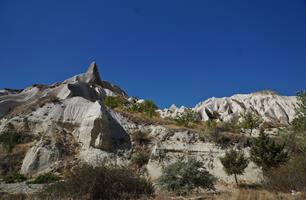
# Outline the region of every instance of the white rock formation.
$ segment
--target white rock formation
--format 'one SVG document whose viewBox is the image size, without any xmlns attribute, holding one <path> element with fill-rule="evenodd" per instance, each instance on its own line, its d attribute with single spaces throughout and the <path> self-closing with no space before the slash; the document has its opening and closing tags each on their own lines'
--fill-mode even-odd
<svg viewBox="0 0 306 200">
<path fill-rule="evenodd" d="M 168 108 L 166 108 L 162 110 L 158 110 L 158 112 L 162 118 L 175 118 L 179 115 L 183 113 L 184 113 L 187 108 L 188 107 L 182 106 L 179 108 L 174 104 L 173 104 Z"/>
<path fill-rule="evenodd" d="M 132 150 L 132 136 L 136 131 L 147 132 L 152 140 L 146 147 L 152 151 L 147 168 L 149 175 L 154 179 L 161 175 L 161 168 L 180 159 L 186 159 L 192 156 L 206 163 L 207 169 L 217 177 L 228 182 L 234 181 L 224 173 L 219 157 L 224 155 L 225 150 L 212 143 L 202 141 L 197 133 L 182 129 L 175 129 L 153 124 L 148 125 L 141 122 L 135 122 L 112 110 L 105 108 L 102 99 L 106 96 L 120 96 L 131 102 L 141 103 L 143 100 L 128 97 L 125 92 L 118 87 L 102 80 L 99 74 L 96 64 L 92 63 L 86 72 L 68 79 L 63 82 L 49 86 L 45 85 L 35 85 L 20 91 L 16 90 L 0 90 L 0 134 L 16 131 L 29 134 L 34 137 L 32 144 L 25 156 L 20 171 L 25 174 L 34 174 L 54 169 L 70 161 L 85 162 L 95 165 L 108 160 L 117 164 L 128 163 Z M 271 93 L 255 93 L 248 95 L 236 95 L 224 98 L 213 98 L 198 104 L 193 110 L 199 113 L 203 119 L 216 118 L 226 121 L 234 118 L 245 112 L 250 110 L 259 114 L 267 121 L 283 123 L 289 123 L 294 117 L 294 110 L 297 102 L 296 97 L 284 97 Z M 260 170 L 251 164 L 247 169 L 245 175 L 239 178 L 249 182 L 257 182 L 260 177 Z M 178 108 L 173 104 L 169 109 L 159 110 L 160 116 L 173 118 L 185 111 L 186 107 Z"/>
<path fill-rule="evenodd" d="M 117 149 L 127 149 L 131 148 L 129 136 L 124 130 L 110 115 L 102 102 L 103 97 L 110 95 L 119 95 L 126 97 L 126 93 L 118 87 L 101 80 L 96 64 L 92 63 L 86 73 L 78 75 L 63 82 L 55 84 L 51 86 L 41 85 L 35 85 L 27 88 L 21 91 L 5 90 L 1 90 L 0 101 L 0 134 L 6 130 L 11 131 L 12 127 L 20 132 L 27 132 L 36 138 L 40 138 L 29 151 L 26 155 L 21 168 L 21 172 L 25 174 L 31 174 L 45 170 L 61 159 L 61 146 L 57 145 L 58 140 L 64 140 L 72 137 L 78 144 L 80 152 L 90 152 L 91 148 L 97 151 L 102 151 L 106 154 Z M 72 151 L 73 146 L 69 147 L 67 151 Z M 83 154 L 83 158 L 87 157 Z"/>
<path fill-rule="evenodd" d="M 250 94 L 238 94 L 230 97 L 218 98 L 211 98 L 198 104 L 192 109 L 197 112 L 201 115 L 203 121 L 206 121 L 210 119 L 218 119 L 222 121 L 230 121 L 236 118 L 240 118 L 243 113 L 249 112 L 253 112 L 261 116 L 263 120 L 267 122 L 271 122 L 283 124 L 288 124 L 294 119 L 295 115 L 295 109 L 297 106 L 297 98 L 294 96 L 280 96 L 272 92 L 264 91 Z M 182 112 L 184 108 L 177 108 L 176 106 L 172 106 L 168 109 L 160 110 L 161 116 L 166 117 L 175 118 L 177 114 Z"/>
</svg>

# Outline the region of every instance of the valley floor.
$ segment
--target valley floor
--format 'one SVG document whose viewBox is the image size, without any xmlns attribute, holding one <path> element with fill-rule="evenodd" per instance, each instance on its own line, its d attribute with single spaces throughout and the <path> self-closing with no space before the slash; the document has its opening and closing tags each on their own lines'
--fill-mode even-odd
<svg viewBox="0 0 306 200">
<path fill-rule="evenodd" d="M 242 186 L 238 189 L 236 186 L 228 185 L 218 184 L 216 186 L 217 190 L 216 192 L 200 191 L 196 193 L 186 196 L 180 196 L 172 193 L 160 191 L 156 191 L 156 196 L 149 200 L 302 200 L 306 199 L 305 194 L 299 193 L 287 193 L 273 192 L 266 190 L 262 188 L 258 188 L 249 186 Z M 37 199 L 37 195 L 32 194 L 42 189 L 44 185 L 32 185 L 24 183 L 8 184 L 0 183 L 0 200 L 32 200 Z M 145 197 L 139 200 L 145 200 L 149 198 Z"/>
</svg>

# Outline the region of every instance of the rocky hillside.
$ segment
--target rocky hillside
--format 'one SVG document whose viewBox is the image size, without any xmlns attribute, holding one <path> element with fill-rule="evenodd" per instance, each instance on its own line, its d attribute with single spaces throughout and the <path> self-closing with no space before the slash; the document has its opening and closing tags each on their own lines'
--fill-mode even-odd
<svg viewBox="0 0 306 200">
<path fill-rule="evenodd" d="M 66 168 L 70 168 L 81 162 L 86 162 L 93 165 L 103 162 L 130 163 L 136 152 L 143 151 L 148 153 L 148 161 L 144 167 L 147 174 L 154 179 L 160 175 L 162 167 L 180 159 L 186 159 L 192 156 L 205 162 L 209 171 L 219 178 L 227 182 L 233 182 L 232 178 L 227 176 L 223 170 L 219 158 L 224 155 L 226 149 L 201 135 L 202 131 L 176 126 L 171 122 L 157 116 L 155 120 L 145 120 L 145 116 L 122 112 L 118 110 L 109 108 L 104 105 L 103 100 L 106 96 L 117 96 L 128 105 L 132 101 L 125 92 L 117 86 L 102 80 L 96 64 L 92 63 L 86 72 L 50 86 L 46 85 L 34 85 L 23 90 L 13 90 L 5 89 L 0 91 L 0 136 L 16 134 L 18 138 L 18 145 L 9 156 L 15 156 L 14 170 L 19 170 L 22 174 L 31 175 L 48 171 L 60 171 Z M 236 95 L 231 97 L 218 99 L 213 98 L 199 104 L 193 109 L 200 114 L 204 121 L 214 117 L 224 121 L 232 119 L 249 110 L 256 112 L 268 121 L 273 121 L 286 124 L 290 122 L 294 116 L 294 109 L 297 101 L 295 97 L 284 97 L 271 93 L 256 93 L 248 95 Z M 254 164 L 250 164 L 241 180 L 253 182 L 257 181 L 260 175 L 260 170 Z M 173 117 L 186 109 L 173 107 L 160 112 L 162 117 Z M 0 151 L 0 173 L 6 173 L 7 169 L 5 161 L 8 157 Z M 140 135 L 145 144 L 140 145 L 137 141 Z M 143 101 L 135 101 L 140 104 Z"/>
<path fill-rule="evenodd" d="M 32 139 L 30 147 L 27 151 L 20 168 L 21 172 L 25 174 L 32 174 L 57 167 L 71 158 L 79 157 L 96 149 L 102 149 L 106 151 L 111 151 L 117 149 L 128 149 L 132 146 L 128 135 L 122 128 L 111 116 L 102 102 L 103 97 L 108 96 L 121 96 L 125 98 L 126 94 L 120 88 L 109 83 L 101 80 L 96 64 L 92 63 L 88 68 L 87 72 L 73 77 L 62 82 L 50 86 L 44 85 L 34 85 L 25 89 L 20 91 L 12 90 L 2 90 L 0 98 L 0 134 L 8 134 L 19 133 Z"/>
<path fill-rule="evenodd" d="M 218 119 L 221 121 L 230 121 L 241 117 L 241 114 L 245 114 L 246 112 L 250 112 L 258 114 L 265 122 L 269 122 L 287 125 L 294 119 L 295 115 L 295 109 L 297 105 L 297 98 L 294 96 L 281 96 L 271 91 L 263 91 L 249 94 L 238 94 L 230 97 L 218 98 L 211 98 L 202 102 L 198 104 L 192 109 L 198 113 L 199 113 L 203 121 L 206 121 L 210 119 Z M 160 111 L 162 117 L 167 117 L 174 118 L 180 113 L 184 112 L 185 107 L 178 108 L 173 104 L 169 109 L 165 109 Z"/>
</svg>

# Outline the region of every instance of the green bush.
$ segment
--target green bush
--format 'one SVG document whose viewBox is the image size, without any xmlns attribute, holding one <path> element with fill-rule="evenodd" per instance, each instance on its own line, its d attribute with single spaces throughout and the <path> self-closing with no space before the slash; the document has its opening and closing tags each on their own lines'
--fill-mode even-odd
<svg viewBox="0 0 306 200">
<path fill-rule="evenodd" d="M 177 116 L 175 120 L 177 123 L 179 125 L 187 127 L 191 127 L 195 124 L 199 123 L 200 122 L 200 118 L 199 114 L 194 111 L 190 109 L 186 109 L 185 111 Z"/>
<path fill-rule="evenodd" d="M 156 113 L 156 111 L 158 108 L 154 102 L 150 100 L 145 100 L 145 101 L 139 104 L 140 108 L 140 112 L 146 113 L 149 117 L 153 117 Z"/>
<path fill-rule="evenodd" d="M 157 180 L 158 184 L 161 188 L 166 190 L 175 192 L 179 194 L 188 194 L 193 190 L 198 188 L 202 188 L 206 189 L 215 190 L 214 184 L 217 179 L 207 171 L 203 163 L 194 159 L 191 159 L 185 162 L 183 161 L 178 161 L 164 168 L 163 171 L 162 176 Z"/>
<path fill-rule="evenodd" d="M 234 120 L 233 121 L 225 122 L 221 122 L 217 124 L 219 130 L 223 132 L 239 133 L 240 133 L 239 126 L 238 127 L 238 122 Z"/>
<path fill-rule="evenodd" d="M 52 183 L 57 181 L 61 179 L 60 178 L 54 174 L 50 172 L 46 173 L 44 173 L 37 176 L 34 181 L 28 182 L 31 184 L 39 184 Z"/>
<path fill-rule="evenodd" d="M 124 105 L 123 100 L 122 101 L 121 97 L 115 96 L 108 96 L 104 97 L 103 101 L 106 106 L 112 109 L 116 108 L 121 107 Z"/>
<path fill-rule="evenodd" d="M 237 175 L 241 175 L 244 174 L 244 171 L 247 166 L 248 166 L 249 162 L 249 161 L 246 157 L 243 151 L 236 150 L 232 148 L 232 149 L 226 152 L 225 156 L 220 158 L 220 160 L 222 164 L 227 175 L 234 175 L 235 181 L 238 187 L 239 183 L 238 185 Z"/>
<path fill-rule="evenodd" d="M 13 173 L 4 177 L 4 182 L 7 183 L 17 183 L 26 181 L 28 179 L 25 176 L 19 173 L 15 172 L 16 173 Z"/>
<path fill-rule="evenodd" d="M 150 117 L 154 117 L 152 116 L 156 115 L 156 111 L 158 108 L 158 107 L 153 101 L 149 100 L 144 100 L 144 101 L 140 103 L 134 102 L 129 105 L 128 110 L 129 112 L 138 113 L 144 113 L 148 115 Z"/>
<path fill-rule="evenodd" d="M 134 154 L 133 155 L 131 160 L 132 164 L 136 165 L 139 168 L 143 167 L 145 165 L 149 162 L 150 156 L 151 155 L 144 150 L 140 150 Z"/>
<path fill-rule="evenodd" d="M 75 169 L 69 173 L 65 181 L 55 183 L 46 187 L 44 191 L 39 195 L 44 199 L 101 199 L 106 200 L 137 199 L 144 196 L 147 197 L 151 196 L 154 192 L 154 188 L 152 184 L 145 179 L 134 173 L 134 171 L 125 167 L 119 167 L 107 166 L 95 167 L 84 165 Z"/>
</svg>

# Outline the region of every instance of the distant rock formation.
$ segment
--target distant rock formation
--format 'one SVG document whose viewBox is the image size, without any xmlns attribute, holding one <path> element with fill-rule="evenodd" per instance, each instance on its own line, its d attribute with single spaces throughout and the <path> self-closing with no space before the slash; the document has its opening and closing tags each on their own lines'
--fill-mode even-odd
<svg viewBox="0 0 306 200">
<path fill-rule="evenodd" d="M 287 125 L 294 119 L 295 115 L 295 109 L 297 106 L 297 98 L 294 96 L 280 96 L 274 92 L 268 91 L 262 91 L 249 94 L 238 94 L 230 97 L 218 98 L 211 98 L 198 104 L 192 109 L 197 112 L 201 115 L 203 121 L 206 121 L 210 119 L 217 119 L 221 121 L 230 121 L 241 117 L 241 114 L 245 114 L 247 112 L 252 112 L 259 115 L 265 122 L 270 122 L 282 124 Z M 180 113 L 184 111 L 185 107 L 178 108 L 172 105 L 169 109 L 160 110 L 161 116 L 164 117 L 175 118 L 179 112 Z"/>
</svg>

